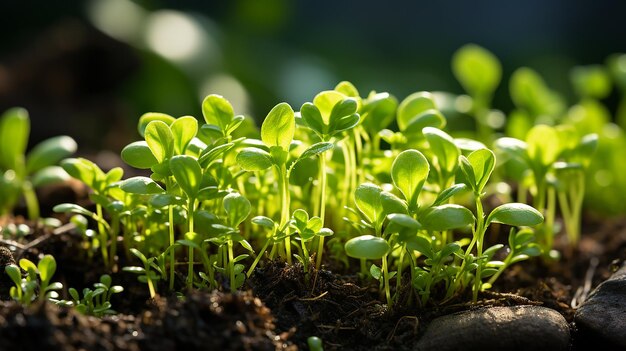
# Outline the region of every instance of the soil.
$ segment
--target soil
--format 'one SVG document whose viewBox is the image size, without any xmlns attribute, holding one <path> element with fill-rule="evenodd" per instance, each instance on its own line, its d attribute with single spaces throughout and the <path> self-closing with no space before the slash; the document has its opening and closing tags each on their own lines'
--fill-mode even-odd
<svg viewBox="0 0 626 351">
<path fill-rule="evenodd" d="M 325 350 L 408 350 L 421 335 L 430 321 L 438 316 L 482 306 L 540 305 L 557 310 L 570 322 L 574 345 L 585 343 L 578 338 L 573 320 L 575 308 L 595 286 L 609 277 L 612 272 L 626 257 L 626 219 L 606 220 L 586 217 L 580 249 L 563 256 L 556 264 L 548 264 L 538 259 L 519 263 L 503 274 L 491 291 L 480 294 L 478 303 L 469 303 L 469 296 L 459 296 L 443 305 L 411 306 L 404 303 L 390 312 L 380 298 L 377 285 L 361 280 L 355 272 L 333 262 L 326 262 L 335 272 L 322 269 L 305 276 L 301 264 L 289 265 L 281 261 L 268 262 L 254 272 L 241 292 L 235 293 L 193 291 L 183 297 L 173 296 L 150 298 L 145 284 L 137 282 L 135 275 L 118 271 L 112 274 L 114 284 L 122 285 L 126 290 L 112 299 L 113 307 L 120 313 L 100 319 L 81 315 L 73 310 L 46 303 L 25 308 L 10 299 L 8 292 L 11 282 L 5 273 L 0 275 L 0 348 L 9 350 L 171 350 L 175 349 L 238 350 L 285 350 L 308 349 L 307 338 L 318 335 L 323 341 Z M 43 253 L 55 255 L 58 268 L 54 280 L 78 289 L 92 285 L 104 271 L 97 257 L 87 258 L 81 247 L 82 238 L 69 225 L 54 230 L 35 226 L 35 232 L 18 240 L 0 239 L 0 269 L 24 257 L 34 260 Z M 400 292 L 400 301 L 411 301 L 408 291 L 405 286 Z M 16 223 L 28 223 L 17 216 L 6 220 Z M 566 243 L 557 240 L 556 246 L 566 252 Z M 119 264 L 124 266 L 126 258 L 121 255 Z"/>
</svg>

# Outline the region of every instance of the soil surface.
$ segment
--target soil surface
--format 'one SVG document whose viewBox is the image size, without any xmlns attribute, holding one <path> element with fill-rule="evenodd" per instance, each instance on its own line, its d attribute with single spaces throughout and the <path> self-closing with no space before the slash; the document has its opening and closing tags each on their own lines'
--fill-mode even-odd
<svg viewBox="0 0 626 351">
<path fill-rule="evenodd" d="M 355 261 L 350 270 L 329 260 L 326 266 L 334 268 L 333 272 L 324 269 L 305 275 L 300 264 L 288 265 L 281 261 L 267 262 L 256 270 L 240 292 L 233 294 L 221 292 L 191 292 L 184 296 L 169 296 L 150 299 L 146 285 L 138 282 L 135 275 L 123 272 L 105 272 L 98 256 L 88 257 L 82 247 L 82 238 L 70 225 L 54 229 L 32 225 L 33 232 L 20 238 L 0 238 L 0 345 L 7 350 L 169 350 L 177 349 L 236 350 L 285 350 L 308 349 L 307 338 L 317 336 L 323 340 L 325 350 L 408 350 L 421 336 L 429 322 L 439 316 L 484 306 L 538 305 L 551 308 L 562 314 L 570 324 L 574 350 L 576 344 L 584 344 L 584 340 L 578 340 L 573 319 L 576 306 L 626 258 L 626 219 L 606 220 L 586 218 L 580 248 L 570 253 L 561 237 L 557 237 L 557 248 L 566 253 L 557 263 L 548 263 L 535 259 L 516 264 L 501 276 L 492 290 L 480 294 L 477 304 L 469 303 L 470 295 L 460 296 L 441 305 L 416 306 L 406 302 L 417 300 L 410 297 L 408 287 L 401 287 L 399 305 L 390 312 L 379 295 L 377 284 L 362 280 L 354 270 L 358 265 Z M 119 314 L 98 319 L 81 315 L 73 310 L 46 303 L 25 308 L 10 300 L 9 289 L 12 284 L 2 268 L 24 257 L 35 261 L 44 254 L 51 254 L 56 258 L 58 268 L 53 280 L 78 289 L 89 287 L 104 273 L 110 273 L 114 284 L 124 286 L 124 292 L 113 297 L 112 304 Z M 29 223 L 19 216 L 2 220 L 0 225 Z M 126 264 L 126 258 L 121 254 L 119 266 Z"/>
</svg>

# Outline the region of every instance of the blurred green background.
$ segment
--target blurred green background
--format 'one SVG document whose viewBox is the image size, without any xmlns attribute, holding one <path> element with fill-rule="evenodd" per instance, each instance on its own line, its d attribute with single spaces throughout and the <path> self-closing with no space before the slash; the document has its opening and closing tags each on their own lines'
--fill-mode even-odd
<svg viewBox="0 0 626 351">
<path fill-rule="evenodd" d="M 220 93 L 231 101 L 237 113 L 246 113 L 260 120 L 277 102 L 286 101 L 296 108 L 322 90 L 332 88 L 341 80 L 351 80 L 364 95 L 371 90 L 388 91 L 401 100 L 410 93 L 421 90 L 463 91 L 450 70 L 451 55 L 465 43 L 476 43 L 493 52 L 503 64 L 503 82 L 497 90 L 493 106 L 508 113 L 513 107 L 508 92 L 508 78 L 519 66 L 529 66 L 540 72 L 550 87 L 559 92 L 570 102 L 576 101 L 569 80 L 569 70 L 576 65 L 603 63 L 611 53 L 626 51 L 626 28 L 623 24 L 626 1 L 495 1 L 405 1 L 385 2 L 366 0 L 356 2 L 320 0 L 312 1 L 264 0 L 220 1 L 97 0 L 89 1 L 34 1 L 4 0 L 0 6 L 3 19 L 0 23 L 0 112 L 12 106 L 23 106 L 29 110 L 33 124 L 31 143 L 59 134 L 69 134 L 77 140 L 81 150 L 109 149 L 117 153 L 127 142 L 137 139 L 135 125 L 139 116 L 146 111 L 164 112 L 175 116 L 188 115 L 200 116 L 200 100 L 209 93 Z M 613 112 L 618 98 L 615 92 L 604 100 Z"/>
</svg>

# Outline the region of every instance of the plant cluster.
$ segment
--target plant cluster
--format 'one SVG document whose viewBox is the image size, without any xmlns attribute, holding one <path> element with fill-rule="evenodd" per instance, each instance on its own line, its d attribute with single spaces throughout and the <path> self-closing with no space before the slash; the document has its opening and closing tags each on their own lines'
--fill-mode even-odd
<svg viewBox="0 0 626 351">
<path fill-rule="evenodd" d="M 62 289 L 63 285 L 58 282 L 52 282 L 51 280 L 56 270 L 56 262 L 53 256 L 49 255 L 45 255 L 36 265 L 31 261 L 27 259 L 20 259 L 19 266 L 12 264 L 5 266 L 5 271 L 15 285 L 10 288 L 10 296 L 15 300 L 27 306 L 37 299 L 40 301 L 47 299 L 53 299 L 58 297 L 56 290 Z M 23 270 L 26 274 L 21 274 Z"/>
<path fill-rule="evenodd" d="M 554 239 L 562 222 L 572 248 L 578 243 L 585 189 L 595 190 L 614 166 L 596 161 L 617 154 L 605 146 L 617 127 L 600 115 L 599 100 L 605 96 L 609 74 L 601 67 L 577 68 L 572 77 L 581 101 L 566 112 L 561 98 L 530 68 L 521 68 L 512 75 L 510 89 L 516 108 L 508 117 L 491 106 L 492 97 L 501 80 L 501 68 L 496 56 L 473 44 L 460 49 L 453 58 L 453 71 L 468 95 L 416 92 L 400 101 L 390 94 L 372 91 L 364 97 L 351 82 L 340 82 L 334 89 L 320 92 L 298 109 L 281 102 L 271 109 L 258 130 L 250 118 L 238 115 L 225 97 L 209 94 L 202 103 L 203 123 L 191 116 L 174 117 L 163 113 L 147 113 L 139 118 L 138 132 L 142 139 L 128 144 L 121 152 L 122 160 L 145 174 L 125 179 L 121 167 L 106 172 L 85 158 L 62 159 L 59 169 L 89 186 L 94 207 L 86 208 L 70 203 L 56 205 L 55 212 L 69 213 L 91 257 L 97 254 L 111 271 L 118 271 L 119 255 L 142 264 L 120 268 L 147 285 L 151 297 L 164 290 L 201 289 L 238 290 L 258 267 L 277 257 L 290 264 L 298 262 L 313 285 L 324 258 L 342 263 L 348 268 L 356 263 L 363 279 L 378 281 L 381 295 L 390 309 L 402 302 L 420 305 L 451 300 L 470 290 L 475 302 L 480 292 L 490 288 L 510 265 L 536 256 L 555 260 Z M 105 275 L 93 290 L 69 291 L 75 305 L 88 314 L 101 315 L 110 312 L 110 294 L 120 292 Z M 24 147 L 0 154 L 0 166 L 23 164 Z M 465 130 L 452 128 L 467 115 L 475 127 Z M 69 154 L 50 146 L 53 164 Z M 21 184 L 43 166 L 32 166 L 22 173 Z M 609 67 L 619 83 L 626 75 L 612 63 Z M 509 238 L 492 244 L 486 239 L 489 233 Z M 21 112 L 12 110 L 8 115 L 19 121 Z M 22 300 L 27 293 L 15 288 L 15 294 Z M 33 150 L 29 158 L 42 158 Z"/>
<path fill-rule="evenodd" d="M 380 281 L 381 291 L 391 308 L 407 278 L 418 303 L 428 303 L 432 289 L 444 288 L 449 299 L 471 287 L 475 300 L 479 291 L 488 288 L 507 266 L 539 253 L 531 227 L 543 222 L 543 214 L 523 203 L 506 203 L 486 213 L 482 208 L 490 178 L 496 165 L 495 154 L 481 142 L 454 138 L 443 130 L 447 121 L 437 108 L 433 96 L 426 92 L 414 93 L 399 104 L 389 93 L 374 93 L 363 99 L 353 85 L 343 81 L 333 90 L 321 92 L 296 112 L 286 103 L 277 104 L 263 121 L 259 132 L 237 133 L 245 118 L 235 114 L 229 102 L 221 96 L 209 95 L 202 104 L 205 124 L 201 125 L 191 116 L 176 117 L 150 112 L 140 118 L 138 129 L 144 140 L 131 143 L 122 152 L 122 158 L 131 166 L 147 170 L 150 174 L 121 180 L 121 170 L 103 171 L 85 159 L 67 159 L 62 162 L 63 169 L 92 188 L 96 213 L 71 203 L 58 205 L 55 211 L 70 212 L 95 220 L 99 230 L 88 237 L 98 238 L 104 261 L 114 265 L 117 236 L 122 235 L 125 251 L 139 258 L 143 266 L 123 268 L 138 275 L 154 297 L 163 281 L 171 291 L 178 289 L 175 266 L 186 265 L 185 288 L 220 288 L 222 280 L 231 292 L 239 288 L 264 257 L 299 261 L 308 277 L 321 266 L 324 250 L 331 250 L 333 257 L 349 264 L 348 257 L 358 258 L 363 272 Z M 511 230 L 509 255 L 501 262 L 492 258 L 503 245 L 485 248 L 485 233 L 493 222 L 521 228 Z M 459 237 L 455 230 L 471 231 L 470 239 Z M 386 128 L 395 121 L 401 130 L 394 132 Z"/>
</svg>

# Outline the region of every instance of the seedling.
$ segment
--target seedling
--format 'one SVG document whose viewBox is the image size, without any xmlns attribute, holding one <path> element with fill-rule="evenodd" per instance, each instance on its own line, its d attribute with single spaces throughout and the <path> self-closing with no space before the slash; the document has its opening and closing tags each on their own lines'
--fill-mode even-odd
<svg viewBox="0 0 626 351">
<path fill-rule="evenodd" d="M 157 259 L 154 257 L 148 258 L 144 255 L 137 249 L 131 248 L 130 250 L 132 254 L 139 258 L 143 265 L 143 267 L 139 266 L 127 266 L 123 268 L 123 271 L 138 274 L 138 280 L 143 283 L 147 284 L 151 298 L 155 298 L 157 292 L 156 287 L 156 282 L 160 280 L 164 272 L 160 266 L 156 263 Z"/>
<path fill-rule="evenodd" d="M 307 126 L 320 138 L 322 142 L 329 142 L 335 140 L 340 133 L 348 131 L 353 128 L 359 123 L 360 117 L 357 111 L 358 107 L 357 100 L 347 97 L 341 93 L 336 91 L 327 91 L 319 93 L 314 99 L 313 103 L 307 102 L 301 108 L 301 116 Z M 326 152 L 319 152 L 320 186 L 320 204 L 319 217 L 321 221 L 321 226 L 324 226 L 326 214 L 326 190 L 327 186 L 326 165 Z M 320 269 L 324 246 L 324 234 L 318 237 L 318 244 L 316 265 L 316 269 Z"/>
<path fill-rule="evenodd" d="M 19 200 L 22 196 L 26 203 L 29 219 L 38 220 L 40 216 L 39 202 L 35 193 L 36 188 L 70 179 L 65 171 L 56 165 L 60 160 L 73 154 L 77 148 L 76 142 L 70 136 L 59 136 L 45 140 L 34 146 L 30 152 L 26 153 L 30 131 L 30 119 L 27 111 L 21 108 L 13 108 L 5 112 L 0 118 L 0 195 L 0 216 L 11 213 Z"/>
<path fill-rule="evenodd" d="M 82 298 L 77 290 L 71 287 L 68 291 L 72 299 L 71 301 L 61 300 L 56 302 L 58 305 L 65 306 L 75 307 L 81 314 L 94 316 L 99 318 L 105 315 L 112 315 L 118 313 L 113 310 L 110 300 L 113 294 L 121 293 L 124 290 L 122 286 L 116 285 L 111 287 L 112 281 L 110 276 L 106 274 L 100 277 L 100 282 L 94 284 L 94 289 L 85 288 L 82 292 Z"/>
<path fill-rule="evenodd" d="M 53 256 L 49 255 L 45 255 L 36 266 L 31 260 L 22 258 L 19 262 L 19 267 L 13 264 L 5 266 L 5 271 L 15 285 L 10 288 L 10 294 L 13 299 L 26 306 L 30 305 L 36 298 L 36 294 L 39 293 L 38 301 L 43 301 L 47 299 L 54 299 L 58 297 L 56 291 L 63 288 L 62 284 L 58 282 L 50 282 L 56 270 L 56 262 Z M 22 270 L 26 272 L 26 276 L 23 278 Z"/>
</svg>

